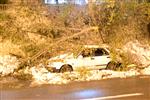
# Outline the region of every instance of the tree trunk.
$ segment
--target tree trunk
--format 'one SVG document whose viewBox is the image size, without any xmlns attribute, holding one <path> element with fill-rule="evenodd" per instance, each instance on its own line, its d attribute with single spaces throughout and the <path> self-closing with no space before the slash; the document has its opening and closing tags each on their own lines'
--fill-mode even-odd
<svg viewBox="0 0 150 100">
<path fill-rule="evenodd" d="M 90 16 L 92 16 L 93 11 L 92 10 L 93 7 L 91 6 L 93 5 L 92 2 L 94 0 L 88 0 L 88 11 Z"/>
</svg>

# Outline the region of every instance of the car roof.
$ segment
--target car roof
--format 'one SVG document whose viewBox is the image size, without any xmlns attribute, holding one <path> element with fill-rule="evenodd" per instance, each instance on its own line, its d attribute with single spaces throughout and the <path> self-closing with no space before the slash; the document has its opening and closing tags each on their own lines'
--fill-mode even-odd
<svg viewBox="0 0 150 100">
<path fill-rule="evenodd" d="M 102 45 L 85 45 L 82 47 L 87 48 L 108 48 L 109 46 L 105 44 L 100 44 Z"/>
</svg>

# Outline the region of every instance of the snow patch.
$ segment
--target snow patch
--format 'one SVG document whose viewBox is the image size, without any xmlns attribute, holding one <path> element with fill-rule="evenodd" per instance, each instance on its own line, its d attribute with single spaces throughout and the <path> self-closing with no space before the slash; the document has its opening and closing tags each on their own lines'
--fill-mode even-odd
<svg viewBox="0 0 150 100">
<path fill-rule="evenodd" d="M 146 44 L 144 45 L 140 43 L 138 42 L 140 41 L 135 40 L 137 41 L 132 41 L 127 43 L 123 48 L 123 49 L 126 53 L 130 54 L 130 55 L 133 59 L 133 61 L 137 64 L 138 64 L 139 67 L 148 67 L 146 66 L 150 64 L 150 47 L 147 43 L 147 46 Z"/>
<path fill-rule="evenodd" d="M 141 75 L 150 75 L 150 66 L 140 71 L 141 73 Z"/>
<path fill-rule="evenodd" d="M 130 69 L 132 70 L 126 71 L 120 72 L 120 71 L 104 70 L 100 70 L 102 71 L 96 70 L 88 71 L 84 74 L 80 72 L 76 71 L 72 72 L 60 73 L 51 73 L 47 71 L 46 70 L 43 66 L 43 68 L 38 68 L 34 67 L 30 69 L 31 72 L 33 76 L 33 81 L 31 85 L 31 86 L 35 86 L 43 84 L 65 84 L 75 81 L 85 81 L 98 80 L 112 78 L 123 78 L 135 76 L 140 75 L 140 73 L 136 70 Z"/>
<path fill-rule="evenodd" d="M 0 74 L 1 76 L 5 76 L 10 74 L 14 72 L 14 70 L 18 68 L 19 66 L 19 62 L 17 58 L 15 57 L 13 57 L 9 55 L 2 55 L 4 56 L 0 56 Z"/>
</svg>

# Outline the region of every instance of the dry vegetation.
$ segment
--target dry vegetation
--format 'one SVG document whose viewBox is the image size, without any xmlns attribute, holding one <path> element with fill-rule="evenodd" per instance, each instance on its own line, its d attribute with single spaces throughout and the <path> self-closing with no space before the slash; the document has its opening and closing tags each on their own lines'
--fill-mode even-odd
<svg viewBox="0 0 150 100">
<path fill-rule="evenodd" d="M 24 59 L 27 58 L 39 57 L 38 63 L 45 59 L 50 57 L 64 52 L 73 51 L 80 45 L 85 44 L 97 44 L 106 43 L 111 45 L 113 53 L 116 57 L 116 53 L 113 50 L 116 48 L 120 48 L 128 42 L 134 40 L 139 40 L 140 42 L 150 44 L 150 34 L 148 26 L 150 22 L 150 4 L 146 2 L 141 2 L 141 3 L 133 1 L 132 0 L 127 2 L 118 0 L 109 0 L 115 2 L 110 2 L 108 2 L 101 5 L 89 4 L 88 9 L 87 7 L 70 5 L 60 6 L 50 6 L 50 7 L 42 5 L 24 5 L 20 4 L 16 6 L 11 6 L 11 8 L 0 12 L 0 42 L 1 48 L 0 52 L 3 54 L 12 54 Z M 123 58 L 127 59 L 128 55 Z M 89 28 L 96 27 L 93 29 Z M 38 56 L 33 56 L 36 54 Z M 36 60 L 35 63 L 37 64 Z M 71 36 L 74 35 L 74 37 Z"/>
</svg>

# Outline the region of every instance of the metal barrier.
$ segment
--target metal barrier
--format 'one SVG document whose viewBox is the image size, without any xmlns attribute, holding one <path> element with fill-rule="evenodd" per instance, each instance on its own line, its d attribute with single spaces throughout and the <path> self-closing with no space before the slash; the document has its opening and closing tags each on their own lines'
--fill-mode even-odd
<svg viewBox="0 0 150 100">
<path fill-rule="evenodd" d="M 0 4 L 0 11 L 7 10 L 8 9 L 10 5 L 8 4 Z"/>
</svg>

